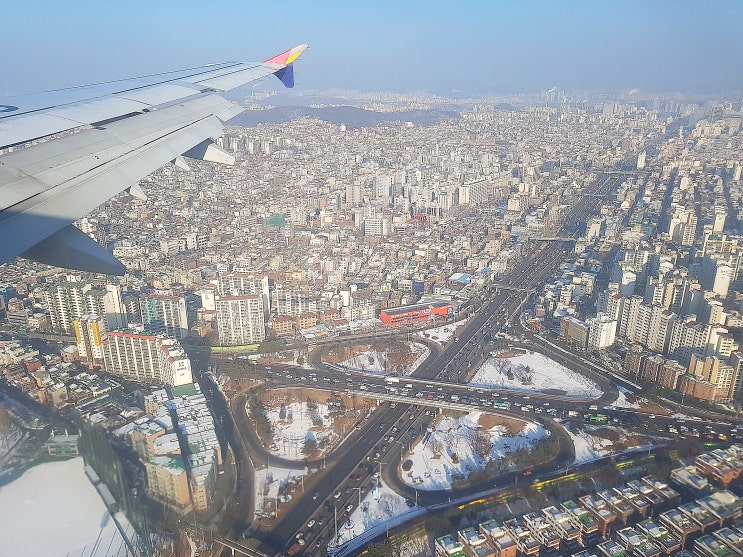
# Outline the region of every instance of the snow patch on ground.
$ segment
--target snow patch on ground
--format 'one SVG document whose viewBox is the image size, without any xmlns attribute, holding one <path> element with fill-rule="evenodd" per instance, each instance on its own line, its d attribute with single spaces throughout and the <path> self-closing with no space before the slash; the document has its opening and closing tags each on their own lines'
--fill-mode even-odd
<svg viewBox="0 0 743 557">
<path fill-rule="evenodd" d="M 374 350 L 369 350 L 336 364 L 347 369 L 371 373 L 375 373 L 384 374 L 389 372 L 386 352 L 381 352 Z M 410 366 L 406 366 L 403 374 L 408 374 L 415 370 L 430 354 L 428 347 L 421 343 L 414 342 L 410 346 L 411 353 L 415 356 L 415 360 Z"/>
<path fill-rule="evenodd" d="M 455 331 L 464 325 L 470 317 L 466 318 L 456 322 L 456 326 L 452 323 L 429 329 L 417 332 L 416 335 L 433 341 L 441 345 L 445 345 L 454 337 Z"/>
<path fill-rule="evenodd" d="M 291 498 L 295 495 L 300 496 L 302 492 L 302 479 L 305 474 L 305 470 L 288 469 L 275 467 L 264 467 L 255 471 L 255 502 L 256 516 L 258 511 L 275 512 L 277 499 L 284 499 L 286 492 Z"/>
<path fill-rule="evenodd" d="M 373 487 L 367 495 L 362 499 L 361 508 L 356 508 L 346 520 L 341 520 L 339 514 L 338 527 L 338 538 L 329 544 L 338 546 L 343 544 L 371 529 L 378 528 L 391 520 L 404 514 L 422 513 L 424 511 L 415 507 L 411 509 L 406 503 L 406 499 L 395 492 L 380 482 L 378 486 Z"/>
<path fill-rule="evenodd" d="M 614 446 L 610 440 L 592 435 L 586 432 L 574 433 L 570 430 L 569 424 L 565 424 L 565 429 L 570 436 L 574 444 L 575 450 L 575 458 L 574 463 L 579 464 L 599 459 L 611 453 L 611 449 L 606 447 Z"/>
<path fill-rule="evenodd" d="M 275 445 L 268 448 L 271 454 L 290 459 L 300 460 L 305 457 L 303 450 L 308 439 L 314 439 L 322 455 L 325 447 L 331 447 L 340 440 L 333 426 L 333 416 L 329 413 L 327 405 L 320 403 L 314 403 L 311 408 L 305 400 L 304 402 L 293 402 L 283 405 L 267 407 L 265 413 L 273 428 Z"/>
<path fill-rule="evenodd" d="M 617 386 L 619 392 L 619 396 L 617 398 L 612 404 L 611 406 L 618 408 L 624 408 L 639 409 L 642 407 L 634 396 L 632 392 L 620 386 Z M 628 393 L 632 399 L 636 401 L 630 402 L 627 397 Z"/>
<path fill-rule="evenodd" d="M 479 422 L 482 413 L 477 411 L 458 417 L 444 417 L 412 447 L 405 459 L 411 461 L 412 465 L 408 471 L 401 471 L 402 480 L 407 484 L 423 490 L 434 490 L 451 489 L 454 481 L 465 479 L 473 472 L 484 469 L 488 461 L 494 461 L 505 470 L 508 469 L 507 456 L 517 450 L 531 447 L 547 434 L 542 425 L 534 422 L 526 422 L 522 430 L 514 435 L 509 435 L 503 425 L 497 425 L 488 430 L 483 429 Z"/>
<path fill-rule="evenodd" d="M 487 359 L 474 376 L 470 384 L 476 386 L 504 388 L 521 391 L 542 391 L 548 389 L 562 390 L 569 395 L 597 398 L 602 394 L 600 387 L 590 379 L 563 366 L 544 355 L 536 352 L 529 352 L 508 358 L 500 358 L 493 356 Z"/>
</svg>

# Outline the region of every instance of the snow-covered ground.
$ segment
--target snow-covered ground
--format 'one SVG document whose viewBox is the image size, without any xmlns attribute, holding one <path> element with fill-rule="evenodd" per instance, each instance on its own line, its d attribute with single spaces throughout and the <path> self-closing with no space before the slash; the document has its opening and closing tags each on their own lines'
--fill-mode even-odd
<svg viewBox="0 0 743 557">
<path fill-rule="evenodd" d="M 338 365 L 347 369 L 373 373 L 387 373 L 391 371 L 388 367 L 387 362 L 387 353 L 374 350 L 368 350 L 340 362 Z M 410 346 L 411 353 L 415 356 L 415 361 L 403 371 L 405 375 L 415 370 L 425 359 L 430 353 L 428 347 L 421 343 L 414 342 Z"/>
<path fill-rule="evenodd" d="M 297 401 L 277 406 L 266 407 L 266 415 L 272 426 L 274 433 L 274 446 L 269 447 L 269 451 L 275 455 L 296 460 L 302 460 L 305 456 L 303 450 L 308 440 L 314 440 L 321 455 L 328 448 L 332 448 L 346 432 L 342 431 L 337 431 L 333 424 L 334 418 L 329 412 L 326 404 L 314 403 L 312 409 L 306 401 L 301 402 Z"/>
<path fill-rule="evenodd" d="M 361 508 L 356 508 L 349 517 L 342 520 L 339 512 L 338 527 L 338 539 L 330 542 L 340 546 L 346 542 L 372 528 L 381 526 L 389 521 L 406 513 L 413 514 L 426 512 L 416 507 L 411 508 L 406 504 L 406 499 L 387 487 L 380 481 L 378 486 L 374 488 L 362 499 Z"/>
<path fill-rule="evenodd" d="M 626 451 L 640 449 L 652 445 L 655 440 L 666 440 L 662 437 L 649 436 L 633 433 L 621 427 L 606 425 L 587 425 L 581 426 L 582 431 L 575 432 L 571 430 L 570 424 L 564 424 L 566 430 L 572 439 L 575 447 L 575 463 L 579 464 L 599 459 L 614 454 L 619 454 Z"/>
<path fill-rule="evenodd" d="M 483 469 L 490 460 L 504 467 L 508 466 L 505 460 L 509 454 L 523 448 L 528 448 L 532 446 L 547 433 L 541 424 L 526 421 L 522 430 L 510 436 L 503 425 L 498 425 L 485 429 L 481 422 L 493 419 L 489 416 L 483 420 L 483 413 L 476 411 L 457 418 L 446 416 L 435 424 L 434 428 L 413 446 L 405 459 L 413 463 L 408 471 L 401 470 L 401 475 L 404 482 L 423 490 L 434 490 L 451 489 L 454 480 L 467 478 L 472 472 Z"/>
<path fill-rule="evenodd" d="M 455 326 L 452 322 L 448 324 L 439 327 L 423 330 L 415 334 L 421 337 L 436 342 L 441 345 L 444 345 L 452 339 L 455 333 Z M 469 317 L 456 322 L 456 327 L 457 329 L 463 326 L 469 318 Z"/>
<path fill-rule="evenodd" d="M 617 399 L 613 402 L 611 406 L 619 408 L 623 408 L 640 409 L 641 406 L 634 397 L 630 391 L 620 386 L 618 386 L 619 395 L 618 395 Z M 633 398 L 634 402 L 630 402 L 627 397 L 628 394 Z"/>
<path fill-rule="evenodd" d="M 36 555 L 48 557 L 126 557 L 127 552 L 120 534 L 99 495 L 84 473 L 82 457 L 69 460 L 40 464 L 28 470 L 19 478 L 0 488 L 0 555 Z M 118 512 L 117 519 L 123 520 L 126 528 L 125 519 Z"/>
<path fill-rule="evenodd" d="M 522 391 L 541 391 L 547 389 L 556 389 L 564 391 L 567 395 L 577 395 L 595 398 L 601 396 L 602 392 L 599 386 L 588 378 L 561 365 L 542 354 L 535 352 L 529 352 L 508 358 L 501 358 L 493 356 L 487 359 L 469 383 L 474 386 L 498 387 Z"/>
<path fill-rule="evenodd" d="M 289 496 L 301 495 L 302 483 L 302 478 L 305 474 L 305 470 L 293 470 L 281 468 L 265 466 L 255 471 L 255 509 L 258 511 L 265 508 L 274 511 L 276 502 L 278 498 L 288 492 Z"/>
<path fill-rule="evenodd" d="M 575 463 L 578 464 L 596 460 L 610 454 L 613 443 L 607 439 L 591 435 L 587 432 L 583 432 L 576 434 L 571 431 L 567 424 L 565 428 L 573 441 L 575 449 Z"/>
</svg>

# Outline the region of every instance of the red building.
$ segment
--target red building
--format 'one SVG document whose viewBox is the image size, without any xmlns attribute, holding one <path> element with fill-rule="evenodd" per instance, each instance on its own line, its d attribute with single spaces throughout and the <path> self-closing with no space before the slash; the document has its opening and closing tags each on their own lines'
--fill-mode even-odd
<svg viewBox="0 0 743 557">
<path fill-rule="evenodd" d="M 380 320 L 385 324 L 390 327 L 405 325 L 411 323 L 418 323 L 436 319 L 445 320 L 453 317 L 453 304 L 448 302 L 435 302 L 433 303 L 421 304 L 385 309 L 380 312 Z"/>
</svg>

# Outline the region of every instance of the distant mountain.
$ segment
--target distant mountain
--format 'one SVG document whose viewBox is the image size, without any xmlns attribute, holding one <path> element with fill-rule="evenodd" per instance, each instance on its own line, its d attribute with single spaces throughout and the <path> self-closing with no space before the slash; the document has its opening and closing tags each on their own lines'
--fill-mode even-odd
<svg viewBox="0 0 743 557">
<path fill-rule="evenodd" d="M 384 122 L 411 122 L 417 126 L 428 126 L 433 125 L 447 118 L 460 118 L 459 112 L 451 110 L 434 109 L 426 110 L 408 110 L 396 112 L 381 112 L 371 111 L 349 106 L 315 108 L 298 106 L 279 107 L 263 110 L 252 110 L 246 111 L 228 121 L 228 125 L 249 127 L 264 123 L 279 123 L 300 117 L 307 117 L 316 118 L 336 125 L 345 124 L 350 129 L 361 127 L 369 127 Z"/>
</svg>

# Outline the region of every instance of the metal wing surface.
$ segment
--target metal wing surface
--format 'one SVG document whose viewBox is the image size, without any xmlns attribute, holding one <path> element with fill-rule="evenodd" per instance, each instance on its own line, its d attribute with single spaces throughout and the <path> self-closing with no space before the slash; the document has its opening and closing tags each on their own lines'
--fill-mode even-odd
<svg viewBox="0 0 743 557">
<path fill-rule="evenodd" d="M 243 111 L 239 105 L 216 94 L 275 74 L 287 87 L 293 86 L 293 62 L 307 47 L 300 45 L 260 63 L 228 63 L 17 97 L 0 99 L 0 264 L 19 256 L 62 267 L 111 274 L 124 274 L 125 267 L 107 251 L 70 224 L 180 155 L 228 163 L 235 159 L 218 149 L 212 141 L 223 134 L 223 122 Z"/>
</svg>

